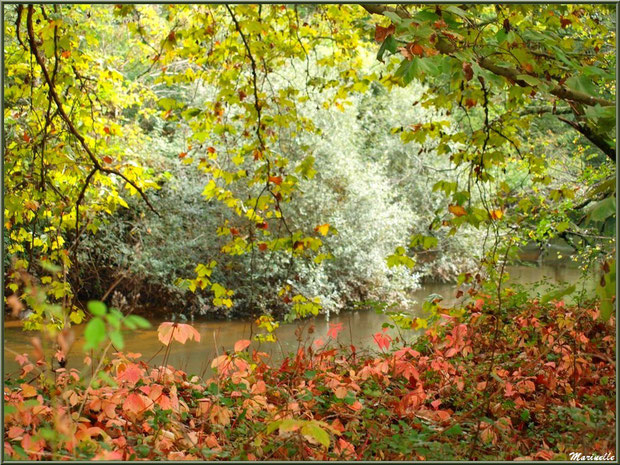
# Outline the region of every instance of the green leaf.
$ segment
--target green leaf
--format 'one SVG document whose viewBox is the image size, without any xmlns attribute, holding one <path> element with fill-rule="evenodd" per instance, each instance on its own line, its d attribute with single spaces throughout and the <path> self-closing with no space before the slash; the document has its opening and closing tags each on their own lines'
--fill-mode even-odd
<svg viewBox="0 0 620 465">
<path fill-rule="evenodd" d="M 541 304 L 545 304 L 553 300 L 558 300 L 567 295 L 571 294 L 575 291 L 576 287 L 574 284 L 569 287 L 553 291 L 542 296 L 541 300 Z"/>
<path fill-rule="evenodd" d="M 596 96 L 597 94 L 595 86 L 593 84 L 592 80 L 584 75 L 574 76 L 566 80 L 566 84 L 571 88 L 578 91 L 585 93 L 591 96 Z"/>
<path fill-rule="evenodd" d="M 392 22 L 396 25 L 400 24 L 403 20 L 398 14 L 391 11 L 384 11 L 383 14 L 385 16 L 392 20 Z"/>
<path fill-rule="evenodd" d="M 589 216 L 590 221 L 603 221 L 609 217 L 615 214 L 616 210 L 616 202 L 615 197 L 609 197 L 594 204 L 590 211 Z"/>
<path fill-rule="evenodd" d="M 115 347 L 116 349 L 121 350 L 124 348 L 124 342 L 121 331 L 120 330 L 116 330 L 109 333 L 109 336 L 112 343 Z"/>
<path fill-rule="evenodd" d="M 396 52 L 397 47 L 397 43 L 393 36 L 394 35 L 388 35 L 383 42 L 377 54 L 377 60 L 383 61 L 383 56 L 386 51 L 388 51 L 393 54 Z"/>
<path fill-rule="evenodd" d="M 118 385 L 110 375 L 105 371 L 101 371 L 97 374 L 99 378 L 110 386 L 115 387 L 119 386 Z"/>
<path fill-rule="evenodd" d="M 328 433 L 314 422 L 308 422 L 303 426 L 301 430 L 302 434 L 309 436 L 321 444 L 326 448 L 328 448 L 330 444 L 330 438 Z"/>
<path fill-rule="evenodd" d="M 14 405 L 10 405 L 5 403 L 3 408 L 4 410 L 4 415 L 5 417 L 8 415 L 17 411 L 17 409 Z"/>
<path fill-rule="evenodd" d="M 99 317 L 95 317 L 88 323 L 84 331 L 84 335 L 86 342 L 84 346 L 84 350 L 87 350 L 96 348 L 105 340 L 106 334 L 106 327 L 104 321 Z"/>
<path fill-rule="evenodd" d="M 459 435 L 462 433 L 462 429 L 459 424 L 456 424 L 449 428 L 450 429 L 445 430 L 443 434 L 447 435 L 448 436 L 454 436 Z"/>
<path fill-rule="evenodd" d="M 106 313 L 107 309 L 106 305 L 102 302 L 98 301 L 89 301 L 87 305 L 88 310 L 95 316 L 104 316 Z"/>
<path fill-rule="evenodd" d="M 282 422 L 282 420 L 278 420 L 268 424 L 265 430 L 266 435 L 267 434 L 270 434 L 278 428 Z"/>
<path fill-rule="evenodd" d="M 444 8 L 445 11 L 448 11 L 452 13 L 465 19 L 468 17 L 466 12 L 460 8 L 456 6 L 452 5 L 450 5 Z"/>
<path fill-rule="evenodd" d="M 427 10 L 420 10 L 414 17 L 414 19 L 421 22 L 433 22 L 438 20 L 439 16 L 435 13 L 431 11 Z"/>
<path fill-rule="evenodd" d="M 603 321 L 607 321 L 611 315 L 615 313 L 616 289 L 615 290 L 616 278 L 616 263 L 613 259 L 609 264 L 609 272 L 603 275 L 601 281 L 596 288 L 596 292 L 600 300 L 600 316 Z"/>
<path fill-rule="evenodd" d="M 130 315 L 125 318 L 125 321 L 132 321 L 130 322 L 140 328 L 150 328 L 151 326 L 150 322 L 149 321 L 142 317 L 137 315 Z"/>
<path fill-rule="evenodd" d="M 516 76 L 518 78 L 517 79 L 525 81 L 527 84 L 534 87 L 540 85 L 541 81 L 538 78 L 531 76 L 527 74 L 521 74 Z"/>
<path fill-rule="evenodd" d="M 355 393 L 352 391 L 348 391 L 346 395 L 343 399 L 343 400 L 347 405 L 351 405 L 355 403 L 356 399 Z"/>
</svg>

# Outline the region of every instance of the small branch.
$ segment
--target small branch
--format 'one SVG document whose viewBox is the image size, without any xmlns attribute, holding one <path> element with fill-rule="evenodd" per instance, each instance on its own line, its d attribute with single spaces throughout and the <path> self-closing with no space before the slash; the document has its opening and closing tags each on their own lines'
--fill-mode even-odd
<svg viewBox="0 0 620 465">
<path fill-rule="evenodd" d="M 565 118 L 558 116 L 559 120 L 569 125 L 581 134 L 596 146 L 608 157 L 616 163 L 616 151 L 614 147 L 609 144 L 607 140 L 598 134 L 594 133 L 587 125 L 583 124 L 578 124 L 577 122 L 571 121 Z"/>
<path fill-rule="evenodd" d="M 411 17 L 408 11 L 404 7 L 403 5 L 400 5 L 395 8 L 390 7 L 386 5 L 380 4 L 361 4 L 362 7 L 367 11 L 372 14 L 382 15 L 386 12 L 392 12 L 399 15 L 403 18 L 409 18 Z"/>
</svg>

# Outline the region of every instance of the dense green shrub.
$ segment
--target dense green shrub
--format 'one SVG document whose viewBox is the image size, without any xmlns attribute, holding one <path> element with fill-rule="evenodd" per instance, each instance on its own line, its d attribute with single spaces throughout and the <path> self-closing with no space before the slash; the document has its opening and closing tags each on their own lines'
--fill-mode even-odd
<svg viewBox="0 0 620 465">
<path fill-rule="evenodd" d="M 181 129 L 170 136 L 159 123 L 152 126 L 152 140 L 148 142 L 150 155 L 145 161 L 160 177 L 161 189 L 151 196 L 161 218 L 146 210 L 138 199 L 117 215 L 83 246 L 84 295 L 101 295 L 106 289 L 89 287 L 87 278 L 96 267 L 107 286 L 115 281 L 118 270 L 131 270 L 118 286 L 123 292 L 141 293 L 141 302 L 157 309 L 166 298 L 168 311 L 188 313 L 248 314 L 250 303 L 256 307 L 252 313 L 284 313 L 286 309 L 276 291 L 290 284 L 303 295 L 320 298 L 325 311 L 338 312 L 354 301 L 370 298 L 386 300 L 407 306 L 422 277 L 447 280 L 472 264 L 477 250 L 470 235 L 464 233 L 459 239 L 440 237 L 436 249 L 417 255 L 410 251 L 418 263 L 412 271 L 402 267 L 388 268 L 386 258 L 399 246 L 407 247 L 407 237 L 425 232 L 443 201 L 441 194 L 432 191 L 435 171 L 448 169 L 448 162 L 434 154 L 431 147 L 403 146 L 395 129 L 402 124 L 414 124 L 434 117 L 429 111 L 411 106 L 417 95 L 399 89 L 388 92 L 377 85 L 366 95 L 353 96 L 343 110 L 324 109 L 311 100 L 303 108 L 303 115 L 317 122 L 317 134 L 290 135 L 285 140 L 292 160 L 302 160 L 310 154 L 314 159 L 315 178 L 302 182 L 299 195 L 282 208 L 291 229 L 311 232 L 318 225 L 328 223 L 332 232 L 324 238 L 324 253 L 331 257 L 318 264 L 310 258 L 291 258 L 283 253 L 257 253 L 253 260 L 251 254 L 229 256 L 219 252 L 228 239 L 217 234 L 217 229 L 226 222 L 238 221 L 230 211 L 215 201 L 206 201 L 200 195 L 209 178 L 179 158 L 185 147 Z M 213 308 L 206 294 L 189 292 L 176 285 L 179 279 L 192 277 L 196 263 L 206 263 L 217 260 L 213 281 L 235 291 L 231 310 Z M 209 91 L 205 89 L 202 98 L 209 99 Z"/>
</svg>

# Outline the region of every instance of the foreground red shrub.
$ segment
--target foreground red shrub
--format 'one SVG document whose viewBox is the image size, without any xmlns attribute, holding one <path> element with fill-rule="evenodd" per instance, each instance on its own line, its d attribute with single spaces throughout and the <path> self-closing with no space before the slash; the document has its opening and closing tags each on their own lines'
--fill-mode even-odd
<svg viewBox="0 0 620 465">
<path fill-rule="evenodd" d="M 494 303 L 476 302 L 462 319 L 444 314 L 436 328 L 427 331 L 413 346 L 404 346 L 398 338 L 388 341 L 382 332 L 375 336 L 383 354 L 361 354 L 352 348 L 310 345 L 274 367 L 263 352 L 247 353 L 248 341 L 240 341 L 233 352 L 214 359 L 215 375 L 206 381 L 172 368 L 149 367 L 134 354 L 115 353 L 89 390 L 76 371 L 62 369 L 36 377 L 37 368 L 22 356 L 23 376 L 18 380 L 9 380 L 5 392 L 5 458 L 18 459 L 194 460 L 211 459 L 239 460 L 376 459 L 386 460 L 439 459 L 566 459 L 571 451 L 602 455 L 615 449 L 615 322 L 600 323 L 595 306 L 582 308 L 532 303 L 511 309 L 496 319 Z"/>
</svg>

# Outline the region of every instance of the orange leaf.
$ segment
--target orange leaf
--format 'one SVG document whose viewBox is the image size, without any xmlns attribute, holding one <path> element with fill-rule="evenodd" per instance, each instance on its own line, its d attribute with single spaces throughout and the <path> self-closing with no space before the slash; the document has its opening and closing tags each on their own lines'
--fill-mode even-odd
<svg viewBox="0 0 620 465">
<path fill-rule="evenodd" d="M 134 386 L 142 377 L 142 369 L 136 364 L 133 363 L 126 366 L 126 368 L 122 371 L 118 377 L 119 380 L 123 380 L 127 381 Z"/>
<path fill-rule="evenodd" d="M 26 200 L 24 203 L 24 206 L 28 209 L 35 211 L 37 210 L 39 206 L 38 202 L 30 200 Z"/>
<path fill-rule="evenodd" d="M 179 159 L 182 159 L 186 157 L 187 156 L 187 152 L 182 152 L 178 155 Z"/>
<path fill-rule="evenodd" d="M 197 330 L 190 325 L 186 324 L 167 322 L 163 322 L 158 329 L 158 338 L 165 346 L 169 345 L 172 339 L 173 339 L 183 344 L 189 339 L 200 343 L 200 335 Z"/>
<path fill-rule="evenodd" d="M 112 158 L 108 156 L 104 156 L 103 159 L 104 162 L 108 164 L 112 163 L 113 161 L 113 159 Z"/>
<path fill-rule="evenodd" d="M 31 139 L 29 135 L 25 133 L 22 135 L 22 139 L 27 143 L 29 143 Z"/>
<path fill-rule="evenodd" d="M 466 210 L 461 206 L 457 205 L 449 205 L 448 210 L 453 214 L 458 217 L 463 216 L 467 214 Z"/>
<path fill-rule="evenodd" d="M 278 176 L 269 176 L 269 181 L 277 185 L 279 185 L 281 184 L 283 180 L 282 177 Z"/>
<path fill-rule="evenodd" d="M 355 411 L 357 411 L 361 410 L 363 406 L 362 405 L 359 400 L 356 400 L 352 405 L 348 405 L 348 407 Z"/>
<path fill-rule="evenodd" d="M 14 439 L 20 437 L 25 431 L 24 429 L 16 426 L 12 426 L 9 430 L 7 434 L 10 439 Z"/>
<path fill-rule="evenodd" d="M 446 27 L 447 27 L 447 23 L 442 19 L 438 20 L 433 23 L 433 27 L 437 29 L 442 29 Z"/>
<path fill-rule="evenodd" d="M 109 135 L 111 131 L 110 132 L 110 128 L 106 126 L 106 127 L 103 128 L 104 132 Z"/>
<path fill-rule="evenodd" d="M 71 51 L 67 50 L 61 53 L 62 58 L 66 58 L 70 57 L 71 53 Z"/>
<path fill-rule="evenodd" d="M 216 149 L 213 147 L 211 146 L 207 148 L 207 151 L 212 154 L 216 152 Z"/>
<path fill-rule="evenodd" d="M 471 64 L 467 62 L 463 62 L 462 67 L 463 72 L 467 81 L 470 81 L 473 77 L 473 70 Z"/>
<path fill-rule="evenodd" d="M 265 243 L 259 243 L 258 247 L 260 251 L 266 251 L 268 249 L 268 245 Z"/>
<path fill-rule="evenodd" d="M 249 340 L 240 340 L 235 343 L 234 348 L 235 352 L 240 352 L 247 348 L 250 345 L 251 341 Z"/>
<path fill-rule="evenodd" d="M 123 404 L 123 410 L 130 412 L 137 413 L 142 411 L 146 409 L 147 405 L 144 400 L 143 396 L 136 393 L 132 393 L 128 395 Z"/>
<path fill-rule="evenodd" d="M 22 391 L 22 396 L 25 398 L 33 397 L 37 395 L 37 391 L 36 390 L 32 385 L 25 383 L 21 385 Z"/>
<path fill-rule="evenodd" d="M 388 36 L 392 35 L 395 31 L 395 27 L 392 23 L 389 27 L 384 27 L 377 25 L 376 24 L 375 35 L 375 40 L 380 43 L 384 41 Z"/>
<path fill-rule="evenodd" d="M 413 44 L 410 49 L 410 50 L 413 55 L 420 56 L 420 57 L 423 56 L 424 52 L 424 50 L 422 46 L 418 44 Z"/>
<path fill-rule="evenodd" d="M 348 392 L 347 388 L 343 386 L 338 386 L 334 391 L 336 398 L 341 399 L 345 398 Z"/>
</svg>

